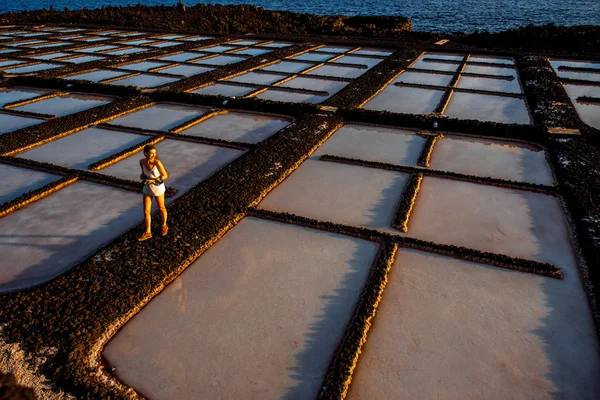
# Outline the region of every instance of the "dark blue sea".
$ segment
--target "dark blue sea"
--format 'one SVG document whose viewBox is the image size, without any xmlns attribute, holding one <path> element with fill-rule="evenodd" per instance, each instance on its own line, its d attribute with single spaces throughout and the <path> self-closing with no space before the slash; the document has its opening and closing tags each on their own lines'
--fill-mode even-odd
<svg viewBox="0 0 600 400">
<path fill-rule="evenodd" d="M 230 5 L 237 4 L 251 4 L 271 10 L 279 10 L 326 15 L 398 15 L 410 17 L 413 22 L 413 30 L 420 31 L 454 32 L 458 31 L 471 32 L 475 30 L 487 30 L 493 32 L 530 24 L 541 25 L 551 23 L 568 26 L 577 25 L 600 25 L 600 0 L 412 0 L 247 0 L 182 0 L 189 6 L 200 3 Z M 56 9 L 61 10 L 65 7 L 76 9 L 86 6 L 90 8 L 98 8 L 104 6 L 118 6 L 141 3 L 148 5 L 175 5 L 179 0 L 91 0 L 87 1 L 75 0 L 0 0 L 0 13 L 48 8 L 52 5 Z"/>
</svg>

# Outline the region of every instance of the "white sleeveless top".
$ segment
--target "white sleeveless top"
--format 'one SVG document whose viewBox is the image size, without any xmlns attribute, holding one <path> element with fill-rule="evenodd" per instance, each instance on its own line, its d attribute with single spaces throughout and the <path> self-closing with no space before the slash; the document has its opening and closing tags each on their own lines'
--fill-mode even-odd
<svg viewBox="0 0 600 400">
<path fill-rule="evenodd" d="M 143 189 L 143 193 L 149 196 L 154 196 L 156 197 L 164 194 L 166 190 L 164 183 L 159 184 L 161 185 L 156 185 L 152 184 L 144 185 Z M 150 178 L 156 178 L 160 177 L 160 173 L 156 165 L 151 170 L 147 170 L 143 161 L 142 163 L 142 168 Z"/>
</svg>

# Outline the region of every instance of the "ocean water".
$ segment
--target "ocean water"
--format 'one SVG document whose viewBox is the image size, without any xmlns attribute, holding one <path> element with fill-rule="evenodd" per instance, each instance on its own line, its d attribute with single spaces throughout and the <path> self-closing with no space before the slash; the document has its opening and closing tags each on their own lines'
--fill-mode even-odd
<svg viewBox="0 0 600 400">
<path fill-rule="evenodd" d="M 568 26 L 577 25 L 600 25 L 600 0 L 412 0 L 307 0 L 303 1 L 291 0 L 183 0 L 185 5 L 190 6 L 200 3 L 229 5 L 242 4 L 250 4 L 272 10 L 279 10 L 326 15 L 400 15 L 412 18 L 414 31 L 454 32 L 458 31 L 471 32 L 477 29 L 494 32 L 530 24 L 541 25 L 551 23 Z M 89 8 L 98 8 L 104 6 L 120 6 L 140 3 L 148 5 L 175 5 L 179 0 L 92 0 L 85 3 L 80 0 L 0 0 L 0 13 L 39 9 L 53 7 L 58 10 L 83 8 L 84 3 Z"/>
</svg>

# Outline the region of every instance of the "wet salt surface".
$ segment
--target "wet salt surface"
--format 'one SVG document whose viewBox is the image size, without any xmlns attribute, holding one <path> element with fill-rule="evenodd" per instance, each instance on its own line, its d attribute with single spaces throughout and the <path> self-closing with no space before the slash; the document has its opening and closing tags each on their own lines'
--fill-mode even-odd
<svg viewBox="0 0 600 400">
<path fill-rule="evenodd" d="M 156 58 L 157 60 L 168 61 L 185 62 L 194 59 L 199 58 L 206 55 L 206 53 L 197 53 L 183 52 L 185 53 L 181 53 L 173 55 Z"/>
<path fill-rule="evenodd" d="M 171 67 L 160 70 L 161 73 L 165 73 L 178 75 L 182 75 L 187 77 L 204 73 L 213 70 L 213 68 L 202 67 L 198 66 L 184 65 L 178 65 L 180 66 Z"/>
<path fill-rule="evenodd" d="M 283 79 L 287 77 L 286 75 L 269 74 L 256 72 L 248 72 L 241 75 L 230 78 L 226 81 L 231 82 L 238 82 L 254 84 L 267 85 L 272 84 Z"/>
<path fill-rule="evenodd" d="M 170 202 L 181 196 L 214 173 L 243 154 L 244 152 L 239 150 L 177 140 L 166 139 L 156 144 L 157 153 L 170 176 L 166 182 L 167 186 L 175 187 L 178 191 L 176 196 L 166 200 Z M 130 180 L 139 181 L 141 169 L 138 161 L 145 157 L 141 151 L 98 172 Z"/>
<path fill-rule="evenodd" d="M 169 65 L 168 63 L 164 63 L 152 61 L 141 61 L 143 62 L 138 62 L 130 64 L 121 65 L 115 66 L 122 69 L 134 70 L 139 71 L 147 71 L 154 68 L 157 68 Z"/>
<path fill-rule="evenodd" d="M 324 65 L 306 73 L 310 75 L 329 76 L 345 78 L 356 78 L 364 74 L 368 70 L 363 69 L 330 65 Z"/>
<path fill-rule="evenodd" d="M 333 63 L 345 63 L 350 64 L 365 65 L 370 68 L 378 64 L 382 61 L 381 59 L 355 56 L 353 52 L 352 55 L 346 55 L 333 61 Z M 365 71 L 367 70 L 362 70 Z"/>
<path fill-rule="evenodd" d="M 42 145 L 21 153 L 16 157 L 55 164 L 67 167 L 81 169 L 87 169 L 90 164 L 94 163 L 144 141 L 148 139 L 148 136 L 116 131 L 108 130 L 92 127 L 65 137 Z"/>
<path fill-rule="evenodd" d="M 191 93 L 210 95 L 220 95 L 234 97 L 244 96 L 245 95 L 256 90 L 256 88 L 241 86 L 220 83 L 216 83 L 193 91 Z"/>
<path fill-rule="evenodd" d="M 330 96 L 336 93 L 343 88 L 349 84 L 347 82 L 343 82 L 331 80 L 323 79 L 319 79 L 302 76 L 299 76 L 284 83 L 278 86 L 282 87 L 313 90 L 318 91 L 324 91 L 328 92 Z"/>
<path fill-rule="evenodd" d="M 264 115 L 234 112 L 229 112 L 225 114 L 214 116 L 179 133 L 187 135 L 199 136 L 240 142 L 249 143 L 257 143 L 271 136 L 292 123 L 288 120 Z"/>
<path fill-rule="evenodd" d="M 3 164 L 0 164 L 0 173 L 3 178 L 3 183 L 0 189 L 0 205 L 9 201 L 13 200 L 30 191 L 38 189 L 50 183 L 58 180 L 62 178 L 62 176 L 47 173 Z"/>
<path fill-rule="evenodd" d="M 331 359 L 362 290 L 378 248 L 377 244 L 358 239 L 301 227 L 247 217 L 229 231 L 125 325 L 105 347 L 103 355 L 116 370 L 117 377 L 144 395 L 157 399 L 197 399 L 200 392 L 204 398 L 316 398 Z"/>
<path fill-rule="evenodd" d="M 15 107 L 14 110 L 23 111 L 60 116 L 67 115 L 82 111 L 109 103 L 112 99 L 104 97 L 87 95 L 73 94 L 69 94 L 71 95 L 54 97 L 44 100 L 27 104 L 23 106 Z"/>
<path fill-rule="evenodd" d="M 548 164 L 543 150 L 528 147 L 514 143 L 481 139 L 467 138 L 456 136 L 446 136 L 445 138 L 436 142 L 431 156 L 430 167 L 439 170 L 456 172 L 471 175 L 496 178 L 537 184 L 554 185 L 551 169 Z"/>
<path fill-rule="evenodd" d="M 45 122 L 45 120 L 37 119 L 6 114 L 0 113 L 0 134 L 2 134 L 20 129 Z"/>
<path fill-rule="evenodd" d="M 391 228 L 391 224 L 408 178 L 408 174 L 397 172 L 345 164 L 331 163 L 311 158 L 306 161 L 263 199 L 257 208 L 274 211 L 290 213 L 319 220 L 355 226 L 360 226 L 399 234 L 400 232 Z"/>
<path fill-rule="evenodd" d="M 525 101 L 519 98 L 504 97 L 460 92 L 454 92 L 446 109 L 444 114 L 452 118 L 467 119 L 471 119 L 504 123 L 527 124 L 531 124 L 531 119 Z"/>
<path fill-rule="evenodd" d="M 400 82 L 407 83 L 428 85 L 437 86 L 448 86 L 450 83 L 453 77 L 452 75 L 429 73 L 414 72 L 410 71 L 405 71 L 395 79 L 392 83 Z"/>
<path fill-rule="evenodd" d="M 400 113 L 421 114 L 433 112 L 439 104 L 444 93 L 442 90 L 434 90 L 410 87 L 401 87 L 390 85 L 363 106 L 366 110 L 386 110 Z"/>
<path fill-rule="evenodd" d="M 438 243 L 455 245 L 485 251 L 544 262 L 574 271 L 576 263 L 568 228 L 559 199 L 545 194 L 429 177 L 425 177 L 412 215 L 409 230 L 410 236 Z"/>
<path fill-rule="evenodd" d="M 51 92 L 50 90 L 37 89 L 33 88 L 9 88 L 0 90 L 0 106 L 18 101 L 26 100 L 41 96 L 47 94 Z"/>
<path fill-rule="evenodd" d="M 515 399 L 550 398 L 579 399 L 600 397 L 600 383 L 596 377 L 600 371 L 599 346 L 587 300 L 577 273 L 566 274 L 564 281 L 492 267 L 407 249 L 400 249 L 389 275 L 389 279 L 366 343 L 362 348 L 347 399 L 434 399 L 441 391 L 449 398 L 498 398 Z"/>
<path fill-rule="evenodd" d="M 323 96 L 293 92 L 274 89 L 270 89 L 255 96 L 260 99 L 276 101 L 287 102 L 310 103 L 314 104 L 322 102 L 326 100 L 329 96 Z"/>
<path fill-rule="evenodd" d="M 62 79 L 71 80 L 85 80 L 97 83 L 101 81 L 118 77 L 128 75 L 131 73 L 129 72 L 123 72 L 108 70 L 98 70 L 96 71 L 64 77 Z"/>
<path fill-rule="evenodd" d="M 286 61 L 282 61 L 275 64 L 264 67 L 261 69 L 267 71 L 280 72 L 297 73 L 304 70 L 314 66 L 314 64 L 308 63 L 290 62 Z"/>
<path fill-rule="evenodd" d="M 303 61 L 315 61 L 319 62 L 328 60 L 332 58 L 337 56 L 333 54 L 320 53 L 314 52 L 308 52 L 297 56 L 291 57 L 289 58 L 291 59 Z"/>
<path fill-rule="evenodd" d="M 522 93 L 518 79 L 508 80 L 492 78 L 474 77 L 466 76 L 462 75 L 457 85 L 458 88 L 469 89 L 492 91 L 507 93 Z"/>
<path fill-rule="evenodd" d="M 4 72 L 8 74 L 22 74 L 29 73 L 58 68 L 64 66 L 59 64 L 45 63 L 39 63 L 41 64 L 32 65 L 21 67 L 9 69 L 4 69 Z"/>
<path fill-rule="evenodd" d="M 217 55 L 219 56 L 207 58 L 195 61 L 193 62 L 197 63 L 211 65 L 226 65 L 239 62 L 246 60 L 246 58 L 233 56 L 223 55 Z"/>
<path fill-rule="evenodd" d="M 589 86 L 565 84 L 563 85 L 582 121 L 589 125 L 600 129 L 600 107 L 596 104 L 591 104 L 576 100 L 580 97 L 584 96 L 600 98 L 600 85 L 596 86 Z"/>
<path fill-rule="evenodd" d="M 3 261 L 0 265 L 0 293 L 38 285 L 66 271 L 99 247 L 133 227 L 142 220 L 142 210 L 140 194 L 89 182 L 78 181 L 48 196 L 25 207 L 0 218 L 0 229 L 3 233 L 3 239 L 0 245 Z"/>
<path fill-rule="evenodd" d="M 103 57 L 95 56 L 89 55 L 91 56 L 83 56 L 66 59 L 60 61 L 63 61 L 71 63 L 82 63 L 87 62 L 101 60 L 105 58 Z"/>
<path fill-rule="evenodd" d="M 368 161 L 388 163 L 398 165 L 411 165 L 415 166 L 417 162 L 426 140 L 418 135 L 413 131 L 354 124 L 348 124 L 337 130 L 315 153 L 315 157 L 326 154 Z"/>
<path fill-rule="evenodd" d="M 139 75 L 110 82 L 111 83 L 107 83 L 111 85 L 124 86 L 135 86 L 141 88 L 152 88 L 174 82 L 179 80 L 179 78 L 175 78 L 153 75 L 140 74 Z"/>
<path fill-rule="evenodd" d="M 163 104 L 154 105 L 125 115 L 109 121 L 110 124 L 146 129 L 167 131 L 185 122 L 208 112 L 208 109 L 203 107 L 197 107 L 163 103 Z"/>
</svg>

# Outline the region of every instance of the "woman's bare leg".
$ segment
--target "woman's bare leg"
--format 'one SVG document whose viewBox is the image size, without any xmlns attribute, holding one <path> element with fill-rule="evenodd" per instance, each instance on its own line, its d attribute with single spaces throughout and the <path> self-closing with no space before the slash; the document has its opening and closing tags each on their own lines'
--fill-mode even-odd
<svg viewBox="0 0 600 400">
<path fill-rule="evenodd" d="M 166 226 L 167 224 L 167 211 L 164 202 L 164 195 L 161 195 L 156 197 L 156 202 L 162 217 L 162 226 Z"/>
<path fill-rule="evenodd" d="M 143 199 L 144 217 L 146 228 L 146 233 L 151 233 L 151 207 L 152 201 L 150 196 L 144 194 Z"/>
</svg>

